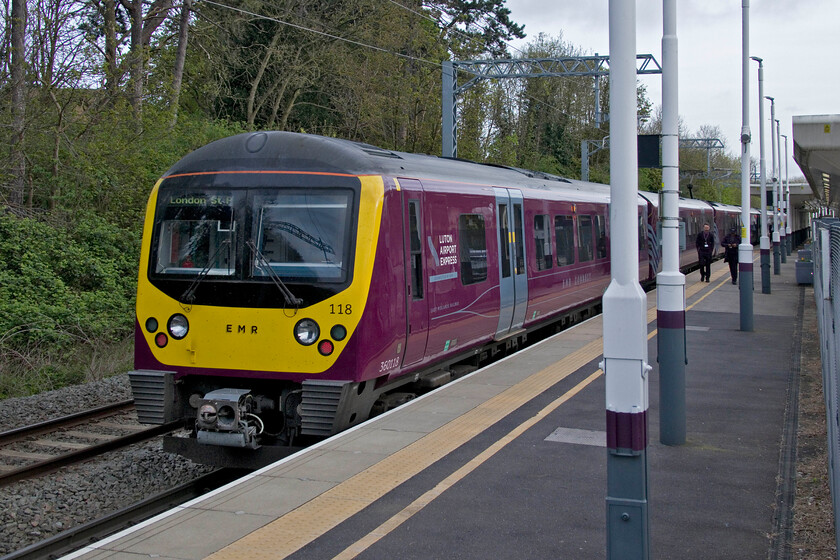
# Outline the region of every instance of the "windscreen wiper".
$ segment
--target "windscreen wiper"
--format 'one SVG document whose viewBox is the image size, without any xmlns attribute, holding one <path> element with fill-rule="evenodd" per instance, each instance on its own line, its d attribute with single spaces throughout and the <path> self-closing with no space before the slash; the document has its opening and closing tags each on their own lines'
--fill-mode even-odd
<svg viewBox="0 0 840 560">
<path fill-rule="evenodd" d="M 219 245 L 213 255 L 209 258 L 207 264 L 199 272 L 193 281 L 187 289 L 181 296 L 178 301 L 183 304 L 190 305 L 195 301 L 195 293 L 198 286 L 208 274 L 213 267 L 212 265 L 223 248 L 230 245 L 230 240 L 224 240 Z"/>
<path fill-rule="evenodd" d="M 253 252 L 261 267 L 265 269 L 269 277 L 279 289 L 285 300 L 286 304 L 297 308 L 302 304 L 303 300 L 294 296 L 285 284 L 273 270 L 267 260 L 257 247 L 253 241 L 250 240 L 245 243 Z"/>
</svg>

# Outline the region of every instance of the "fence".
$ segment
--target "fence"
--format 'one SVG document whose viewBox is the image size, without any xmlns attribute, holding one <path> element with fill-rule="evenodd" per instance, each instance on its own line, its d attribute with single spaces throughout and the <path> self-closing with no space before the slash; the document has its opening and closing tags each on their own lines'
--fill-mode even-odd
<svg viewBox="0 0 840 560">
<path fill-rule="evenodd" d="M 840 520 L 838 513 L 840 484 L 840 364 L 837 359 L 840 348 L 840 301 L 836 301 L 840 293 L 840 220 L 830 218 L 815 220 L 812 225 L 812 256 L 814 263 L 814 272 L 813 279 L 820 335 L 823 384 L 826 408 L 829 480 L 833 504 L 835 529 L 835 541 L 840 551 Z"/>
</svg>

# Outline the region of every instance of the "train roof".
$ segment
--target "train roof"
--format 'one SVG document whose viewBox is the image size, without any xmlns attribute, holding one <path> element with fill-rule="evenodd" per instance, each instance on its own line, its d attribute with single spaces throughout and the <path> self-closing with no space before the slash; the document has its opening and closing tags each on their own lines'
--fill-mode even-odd
<svg viewBox="0 0 840 560">
<path fill-rule="evenodd" d="M 608 202 L 610 194 L 609 185 L 579 181 L 550 174 L 494 164 L 481 164 L 465 160 L 393 151 L 358 142 L 315 135 L 277 131 L 244 133 L 215 141 L 188 154 L 169 169 L 163 177 L 186 174 L 224 171 L 275 170 L 418 178 L 422 180 L 437 180 L 484 186 L 495 186 L 554 192 L 572 200 Z"/>
<path fill-rule="evenodd" d="M 645 191 L 638 191 L 638 194 L 644 199 L 657 208 L 659 207 L 659 193 L 655 192 Z"/>
<path fill-rule="evenodd" d="M 735 213 L 741 213 L 741 208 L 737 206 L 716 202 L 709 202 L 717 210 Z"/>
<path fill-rule="evenodd" d="M 679 205 L 684 208 L 690 208 L 706 210 L 711 210 L 712 206 L 708 202 L 701 200 L 696 199 L 692 199 L 680 198 Z"/>
</svg>

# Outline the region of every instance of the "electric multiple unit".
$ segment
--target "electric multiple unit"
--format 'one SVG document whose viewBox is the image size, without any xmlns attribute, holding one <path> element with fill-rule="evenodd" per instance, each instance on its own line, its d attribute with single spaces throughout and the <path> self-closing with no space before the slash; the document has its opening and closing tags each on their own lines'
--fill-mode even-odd
<svg viewBox="0 0 840 560">
<path fill-rule="evenodd" d="M 252 466 L 293 451 L 296 443 L 337 433 L 407 398 L 418 388 L 432 388 L 521 346 L 533 332 L 566 324 L 574 316 L 595 311 L 610 278 L 609 187 L 524 170 L 390 151 L 349 141 L 286 132 L 256 132 L 216 141 L 184 157 L 159 180 L 150 196 L 144 228 L 137 298 L 135 370 L 129 374 L 141 423 L 187 422 L 191 437 L 167 439 L 167 448 L 206 462 Z M 639 196 L 639 281 L 652 282 L 659 264 L 658 202 Z M 683 201 L 681 213 L 689 226 L 708 218 L 722 228 L 737 208 L 719 208 L 697 201 Z M 692 266 L 693 242 L 688 230 L 682 265 Z"/>
</svg>

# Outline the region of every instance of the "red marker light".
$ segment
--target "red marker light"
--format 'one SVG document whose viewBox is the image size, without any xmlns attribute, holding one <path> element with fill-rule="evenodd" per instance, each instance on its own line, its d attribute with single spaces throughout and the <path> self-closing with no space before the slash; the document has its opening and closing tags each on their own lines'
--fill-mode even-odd
<svg viewBox="0 0 840 560">
<path fill-rule="evenodd" d="M 161 348 L 165 347 L 168 343 L 168 338 L 166 334 L 164 333 L 158 333 L 155 337 L 155 342 L 158 347 Z"/>
<path fill-rule="evenodd" d="M 318 349 L 321 354 L 327 356 L 333 353 L 334 347 L 333 343 L 329 340 L 322 340 L 318 345 Z"/>
</svg>

